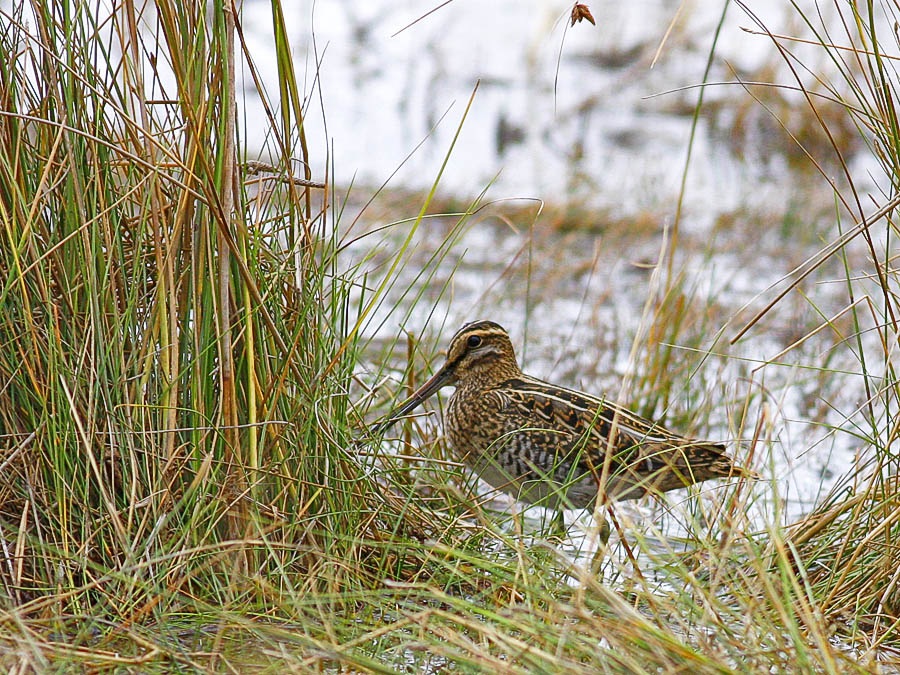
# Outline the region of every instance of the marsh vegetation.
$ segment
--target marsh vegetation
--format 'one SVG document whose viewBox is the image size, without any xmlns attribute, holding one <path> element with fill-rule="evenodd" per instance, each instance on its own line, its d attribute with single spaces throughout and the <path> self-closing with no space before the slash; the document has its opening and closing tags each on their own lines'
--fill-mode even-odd
<svg viewBox="0 0 900 675">
<path fill-rule="evenodd" d="M 898 43 L 894 4 L 829 5 L 827 28 L 816 11 L 797 9 L 792 36 L 756 27 L 771 56 L 752 76 L 765 84 L 730 86 L 733 100 L 693 101 L 688 119 L 711 118 L 717 133 L 742 147 L 762 129 L 783 128 L 785 142 L 765 146 L 809 186 L 794 202 L 719 213 L 704 230 L 675 215 L 660 223 L 657 205 L 621 214 L 585 201 L 493 200 L 488 190 L 467 196 L 443 190 L 440 158 L 425 190 L 334 183 L 325 169 L 328 143 L 311 143 L 305 127 L 319 83 L 300 75 L 281 3 L 271 2 L 277 91 L 260 86 L 240 12 L 173 0 L 144 7 L 6 3 L 0 11 L 0 279 L 0 667 L 11 672 L 91 671 L 562 672 L 867 672 L 896 669 L 899 662 L 897 386 L 898 280 L 896 261 Z M 608 545 L 597 540 L 594 513 L 571 514 L 563 537 L 547 519 L 484 492 L 447 449 L 435 417 L 418 417 L 384 439 L 368 426 L 436 366 L 437 352 L 463 320 L 481 316 L 505 323 L 531 373 L 627 400 L 636 411 L 693 435 L 726 438 L 765 480 L 712 485 L 599 513 L 614 525 Z M 250 128 L 265 130 L 252 157 L 242 143 Z M 261 101 L 263 115 L 246 121 L 241 113 L 248 98 Z M 463 131 L 478 94 L 453 122 Z"/>
</svg>

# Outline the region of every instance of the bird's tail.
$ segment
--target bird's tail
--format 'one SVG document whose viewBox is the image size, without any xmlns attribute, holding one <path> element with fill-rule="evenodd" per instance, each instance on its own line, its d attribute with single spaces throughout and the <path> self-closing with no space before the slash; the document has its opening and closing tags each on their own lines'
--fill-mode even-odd
<svg viewBox="0 0 900 675">
<path fill-rule="evenodd" d="M 735 478 L 756 480 L 762 477 L 754 471 L 738 464 L 727 453 L 724 445 L 710 442 L 688 442 L 681 444 L 675 444 L 657 448 L 651 457 L 656 469 L 649 483 L 652 489 L 663 492 L 681 488 L 715 478 Z"/>
</svg>

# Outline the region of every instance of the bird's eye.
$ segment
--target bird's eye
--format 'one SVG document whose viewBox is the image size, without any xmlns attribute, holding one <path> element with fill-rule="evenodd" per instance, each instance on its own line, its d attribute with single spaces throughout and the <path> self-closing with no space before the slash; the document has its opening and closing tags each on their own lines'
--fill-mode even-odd
<svg viewBox="0 0 900 675">
<path fill-rule="evenodd" d="M 482 344 L 482 340 L 481 336 L 476 335 L 468 336 L 467 343 L 468 348 L 476 348 Z"/>
</svg>

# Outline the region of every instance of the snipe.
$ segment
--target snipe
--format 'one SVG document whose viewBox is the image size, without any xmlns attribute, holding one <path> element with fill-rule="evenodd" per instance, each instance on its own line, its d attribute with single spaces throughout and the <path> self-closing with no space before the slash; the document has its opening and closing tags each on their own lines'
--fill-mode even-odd
<svg viewBox="0 0 900 675">
<path fill-rule="evenodd" d="M 555 508 L 585 508 L 601 493 L 614 500 L 635 499 L 649 492 L 665 492 L 717 477 L 753 477 L 755 473 L 734 463 L 722 444 L 681 437 L 611 402 L 527 376 L 520 369 L 507 331 L 493 321 L 478 321 L 464 325 L 451 340 L 446 362 L 437 373 L 375 428 L 379 434 L 446 385 L 457 387 L 447 406 L 443 427 L 452 445 L 465 462 L 492 486 L 507 492 L 523 502 Z"/>
</svg>

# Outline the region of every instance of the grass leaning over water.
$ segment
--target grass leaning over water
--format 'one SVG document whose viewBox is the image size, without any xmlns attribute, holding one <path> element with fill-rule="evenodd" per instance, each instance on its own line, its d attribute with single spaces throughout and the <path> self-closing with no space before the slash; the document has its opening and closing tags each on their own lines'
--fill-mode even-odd
<svg viewBox="0 0 900 675">
<path fill-rule="evenodd" d="M 395 251 L 376 250 L 356 264 L 344 258 L 355 227 L 339 220 L 334 194 L 310 175 L 303 119 L 316 92 L 300 90 L 278 2 L 272 3 L 281 106 L 268 108 L 269 140 L 266 164 L 239 162 L 235 56 L 243 58 L 240 17 L 220 8 L 162 1 L 142 14 L 126 3 L 108 17 L 47 1 L 26 19 L 19 5 L 4 11 L 0 66 L 0 215 L 4 231 L 0 335 L 0 665 L 21 671 L 74 667 L 135 670 L 272 668 L 392 671 L 401 668 L 550 672 L 749 671 L 869 671 L 875 649 L 900 650 L 894 628 L 896 505 L 891 452 L 896 394 L 889 345 L 895 330 L 891 260 L 874 256 L 882 295 L 856 307 L 882 307 L 874 322 L 883 335 L 883 355 L 847 336 L 871 385 L 869 426 L 855 432 L 876 453 L 833 496 L 802 523 L 784 529 L 776 495 L 765 530 L 750 538 L 745 514 L 755 498 L 739 484 L 696 497 L 679 515 L 692 538 L 687 546 L 653 527 L 626 527 L 627 544 L 601 551 L 591 570 L 515 516 L 505 525 L 455 486 L 458 469 L 419 457 L 383 457 L 377 441 L 365 437 L 353 381 L 368 345 L 361 336 L 389 297 L 423 302 L 434 263 L 399 289 L 413 232 L 425 221 L 428 199 Z M 860 71 L 870 77 L 849 110 L 872 135 L 889 176 L 900 153 L 891 143 L 894 79 L 865 23 L 848 22 Z M 649 410 L 667 409 L 668 392 L 651 386 L 674 360 L 658 343 L 683 343 L 692 289 L 678 285 L 654 313 L 641 390 Z M 442 260 L 481 201 L 462 209 L 431 262 Z M 874 321 L 853 313 L 857 334 Z M 848 294 L 856 293 L 853 270 L 846 267 Z M 894 226 L 886 219 L 884 257 Z M 752 435 L 769 443 L 763 423 Z"/>
</svg>

